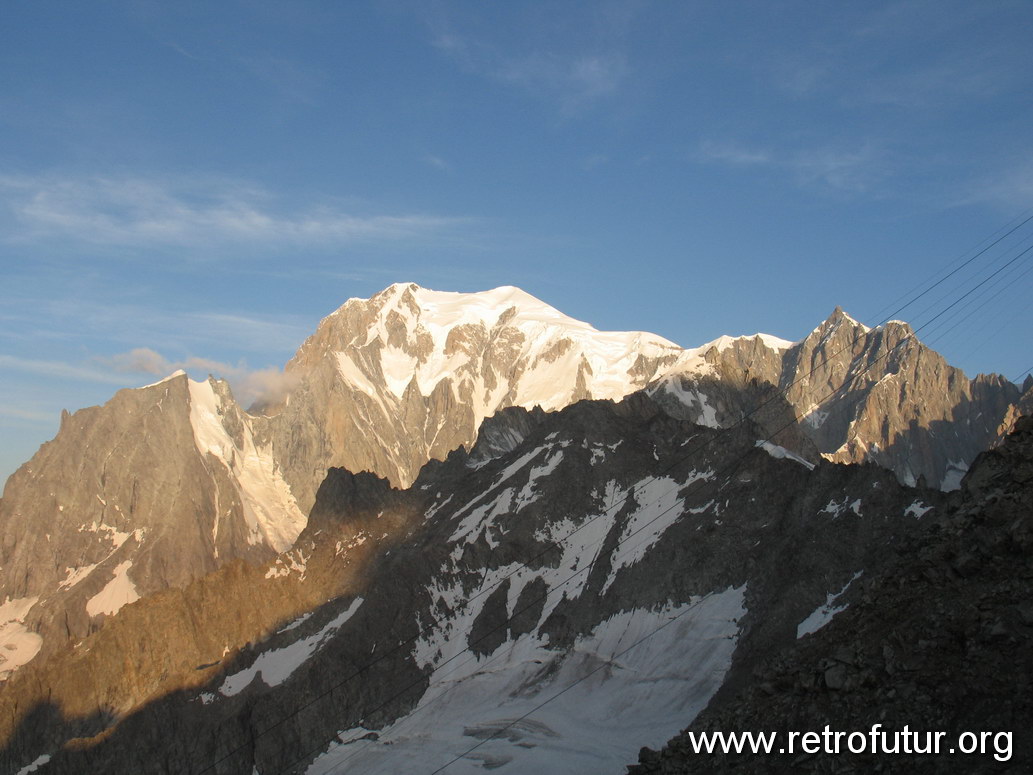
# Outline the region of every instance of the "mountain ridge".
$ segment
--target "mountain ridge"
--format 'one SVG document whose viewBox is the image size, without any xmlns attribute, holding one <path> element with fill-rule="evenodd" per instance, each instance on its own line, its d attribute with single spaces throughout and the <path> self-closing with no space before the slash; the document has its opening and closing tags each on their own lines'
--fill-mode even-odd
<svg viewBox="0 0 1033 775">
<path fill-rule="evenodd" d="M 585 398 L 619 398 L 644 388 L 673 416 L 714 428 L 731 427 L 751 416 L 766 438 L 814 464 L 821 455 L 840 462 L 876 461 L 894 469 L 901 481 L 952 484 L 975 454 L 1000 435 L 1020 397 L 1016 387 L 997 377 L 969 379 L 915 339 L 906 323 L 868 329 L 838 308 L 806 338 L 794 344 L 765 334 L 725 337 L 689 350 L 645 332 L 599 332 L 510 285 L 476 294 L 445 293 L 399 282 L 368 299 L 350 299 L 327 316 L 284 369 L 290 389 L 282 403 L 252 414 L 239 407 L 227 383 L 213 378 L 199 383 L 180 373 L 143 388 L 119 391 L 110 403 L 64 416 L 59 434 L 8 480 L 0 507 L 0 598 L 12 607 L 0 635 L 17 648 L 7 668 L 94 631 L 129 601 L 198 578 L 237 558 L 262 564 L 288 549 L 303 530 L 318 489 L 330 468 L 378 472 L 399 487 L 411 482 L 429 460 L 445 458 L 453 449 L 474 447 L 483 420 L 510 406 L 555 410 Z M 832 409 L 816 405 L 829 395 L 835 400 Z"/>
</svg>

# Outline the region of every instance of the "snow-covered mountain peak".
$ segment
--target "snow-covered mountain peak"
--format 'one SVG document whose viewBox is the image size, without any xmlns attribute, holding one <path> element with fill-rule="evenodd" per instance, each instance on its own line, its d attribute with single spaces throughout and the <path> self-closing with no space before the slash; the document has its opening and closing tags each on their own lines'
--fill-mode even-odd
<svg viewBox="0 0 1033 775">
<path fill-rule="evenodd" d="M 504 286 L 474 294 L 428 290 L 413 283 L 396 283 L 367 300 L 351 299 L 321 324 L 320 329 L 301 349 L 292 365 L 314 368 L 314 360 L 335 359 L 341 378 L 381 401 L 387 399 L 384 390 L 399 401 L 412 383 L 422 397 L 430 396 L 442 380 L 450 380 L 457 390 L 466 381 L 475 387 L 471 399 L 478 417 L 507 405 L 540 406 L 554 410 L 579 397 L 618 398 L 645 384 L 644 380 L 654 375 L 660 361 L 671 363 L 683 349 L 666 339 L 646 332 L 601 332 L 589 324 L 570 317 L 515 286 Z"/>
<path fill-rule="evenodd" d="M 643 344 L 666 349 L 680 349 L 676 344 L 659 336 L 644 332 L 601 332 L 588 323 L 573 318 L 517 287 L 508 285 L 485 291 L 471 293 L 436 291 L 411 283 L 395 283 L 369 299 L 349 299 L 339 313 L 347 308 L 373 311 L 378 320 L 371 327 L 386 342 L 395 334 L 384 330 L 384 324 L 390 323 L 396 314 L 408 332 L 413 333 L 421 326 L 433 336 L 436 345 L 443 346 L 445 334 L 459 326 L 482 326 L 489 331 L 501 325 L 516 328 L 535 338 L 560 335 L 575 339 L 602 338 L 612 344 Z"/>
<path fill-rule="evenodd" d="M 138 389 L 145 389 L 157 386 L 165 383 L 178 377 L 186 376 L 186 372 L 182 369 L 178 369 L 167 376 L 153 383 L 143 386 Z"/>
<path fill-rule="evenodd" d="M 472 445 L 482 420 L 509 406 L 557 410 L 584 398 L 619 399 L 645 386 L 669 369 L 683 351 L 676 343 L 646 332 L 604 332 L 564 314 L 517 287 L 506 286 L 475 293 L 441 292 L 410 283 L 397 283 L 367 299 L 351 299 L 323 321 L 286 367 L 298 386 L 282 410 L 293 416 L 311 404 L 337 428 L 314 445 L 320 459 L 316 472 L 326 464 L 380 472 L 400 484 L 409 483 L 427 459 L 442 458 L 458 446 Z M 309 504 L 318 481 L 305 488 L 299 502 Z M 302 424 L 327 423 L 307 415 Z M 360 441 L 352 429 L 361 429 L 365 438 Z"/>
</svg>

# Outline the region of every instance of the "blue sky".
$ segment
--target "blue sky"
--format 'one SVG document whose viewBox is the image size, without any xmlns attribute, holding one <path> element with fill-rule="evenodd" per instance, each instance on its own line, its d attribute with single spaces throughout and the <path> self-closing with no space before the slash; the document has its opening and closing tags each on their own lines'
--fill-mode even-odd
<svg viewBox="0 0 1033 775">
<path fill-rule="evenodd" d="M 1029 2 L 455 2 L 10 2 L 0 8 L 0 473 L 4 478 L 56 432 L 59 412 L 102 402 L 120 387 L 143 385 L 184 364 L 196 378 L 219 372 L 246 394 L 269 381 L 321 318 L 352 296 L 367 297 L 394 281 L 414 281 L 433 289 L 473 291 L 510 283 L 601 329 L 647 329 L 690 347 L 726 334 L 764 332 L 798 340 L 840 304 L 863 323 L 878 323 L 896 298 L 942 272 L 1033 206 L 1033 60 L 1028 53 L 1033 7 Z M 936 323 L 924 338 L 966 372 L 995 371 L 1013 379 L 1033 365 L 1030 257 L 1026 254 Z M 1026 248 L 1029 224 L 899 316 L 920 323 Z"/>
</svg>

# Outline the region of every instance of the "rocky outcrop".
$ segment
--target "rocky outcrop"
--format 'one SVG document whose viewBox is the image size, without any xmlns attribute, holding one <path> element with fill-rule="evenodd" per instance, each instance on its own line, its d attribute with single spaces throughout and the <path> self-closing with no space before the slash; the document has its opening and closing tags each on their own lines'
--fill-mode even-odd
<svg viewBox="0 0 1033 775">
<path fill-rule="evenodd" d="M 838 311 L 788 355 L 791 365 L 782 376 L 788 399 L 798 408 L 805 429 L 823 453 L 833 460 L 850 463 L 867 458 L 898 472 L 904 481 L 913 482 L 922 477 L 931 485 L 953 490 L 974 457 L 991 443 L 1002 417 L 1019 396 L 1016 387 L 1002 377 L 981 375 L 971 380 L 917 340 L 908 324 L 893 321 L 870 331 Z M 833 399 L 819 406 L 823 396 Z"/>
<path fill-rule="evenodd" d="M 1022 395 L 1015 403 L 1008 408 L 1000 425 L 997 430 L 997 436 L 992 446 L 999 446 L 1013 430 L 1018 420 L 1024 416 L 1033 416 L 1033 375 L 1027 375 L 1022 386 Z"/>
<path fill-rule="evenodd" d="M 943 489 L 955 489 L 971 461 L 999 437 L 999 429 L 1020 397 L 1017 387 L 999 375 L 980 375 L 971 380 L 920 342 L 906 323 L 891 321 L 873 330 L 857 322 L 838 307 L 827 320 L 795 345 L 765 336 L 726 338 L 687 353 L 675 369 L 683 386 L 671 388 L 672 376 L 663 381 L 674 392 L 699 392 L 700 381 L 717 378 L 721 383 L 755 381 L 774 386 L 794 409 L 800 431 L 825 458 L 839 462 L 874 461 L 896 472 L 901 481 L 912 485 L 921 480 Z M 736 412 L 751 413 L 759 405 L 756 400 L 732 400 L 732 421 Z M 807 456 L 808 449 L 786 436 L 779 442 Z M 769 418 L 761 425 L 785 428 L 785 424 Z"/>
<path fill-rule="evenodd" d="M 816 772 L 1028 772 L 1033 764 L 1033 746 L 1025 733 L 1033 721 L 1033 608 L 1029 605 L 1033 589 L 1033 418 L 1021 418 L 1003 445 L 978 457 L 952 504 L 918 534 L 905 539 L 886 568 L 862 581 L 859 599 L 822 630 L 801 640 L 796 647 L 760 663 L 744 680 L 740 692 L 720 698 L 661 751 L 644 750 L 630 773 Z M 779 753 L 790 731 L 823 731 L 827 726 L 834 732 L 861 731 L 866 739 L 873 727 L 889 736 L 877 752 L 869 745 L 857 754 L 820 749 L 811 752 Z M 698 754 L 691 744 L 690 733 L 778 731 L 781 739 L 772 754 Z M 893 737 L 908 728 L 919 736 L 908 740 L 909 752 Z M 925 734 L 944 732 L 939 751 L 931 750 Z M 983 749 L 964 754 L 976 742 Z"/>
<path fill-rule="evenodd" d="M 31 639 L 44 654 L 71 638 L 82 638 L 132 601 L 168 587 L 180 587 L 218 568 L 221 560 L 238 558 L 261 563 L 289 546 L 303 525 L 300 513 L 287 499 L 276 500 L 276 477 L 271 467 L 264 479 L 251 431 L 223 382 L 193 383 L 181 374 L 146 388 L 119 391 L 106 405 L 64 415 L 58 435 L 9 478 L 0 507 L 0 601 L 31 601 L 17 620 L 5 623 L 25 629 L 20 642 Z"/>
</svg>

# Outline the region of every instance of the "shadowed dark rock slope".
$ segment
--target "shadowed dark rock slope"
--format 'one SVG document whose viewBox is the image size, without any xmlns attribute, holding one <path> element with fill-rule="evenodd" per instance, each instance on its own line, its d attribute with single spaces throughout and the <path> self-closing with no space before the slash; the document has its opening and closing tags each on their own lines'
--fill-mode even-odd
<svg viewBox="0 0 1033 775">
<path fill-rule="evenodd" d="M 688 728 L 659 751 L 642 750 L 639 764 L 628 768 L 635 775 L 706 773 L 857 773 L 880 772 L 937 773 L 1027 773 L 1033 771 L 1033 526 L 1033 417 L 1024 417 L 1002 446 L 979 456 L 949 506 L 921 532 L 900 545 L 888 567 L 862 581 L 860 599 L 821 630 L 774 657 L 762 662 L 734 696 L 719 696 Z M 947 732 L 941 755 L 800 753 L 792 755 L 695 754 L 688 733 L 778 731 L 785 742 L 787 731 L 869 731 L 877 722 L 883 731 Z M 1011 740 L 989 736 L 984 754 L 950 755 L 946 750 L 964 732 L 1011 733 Z"/>
</svg>

